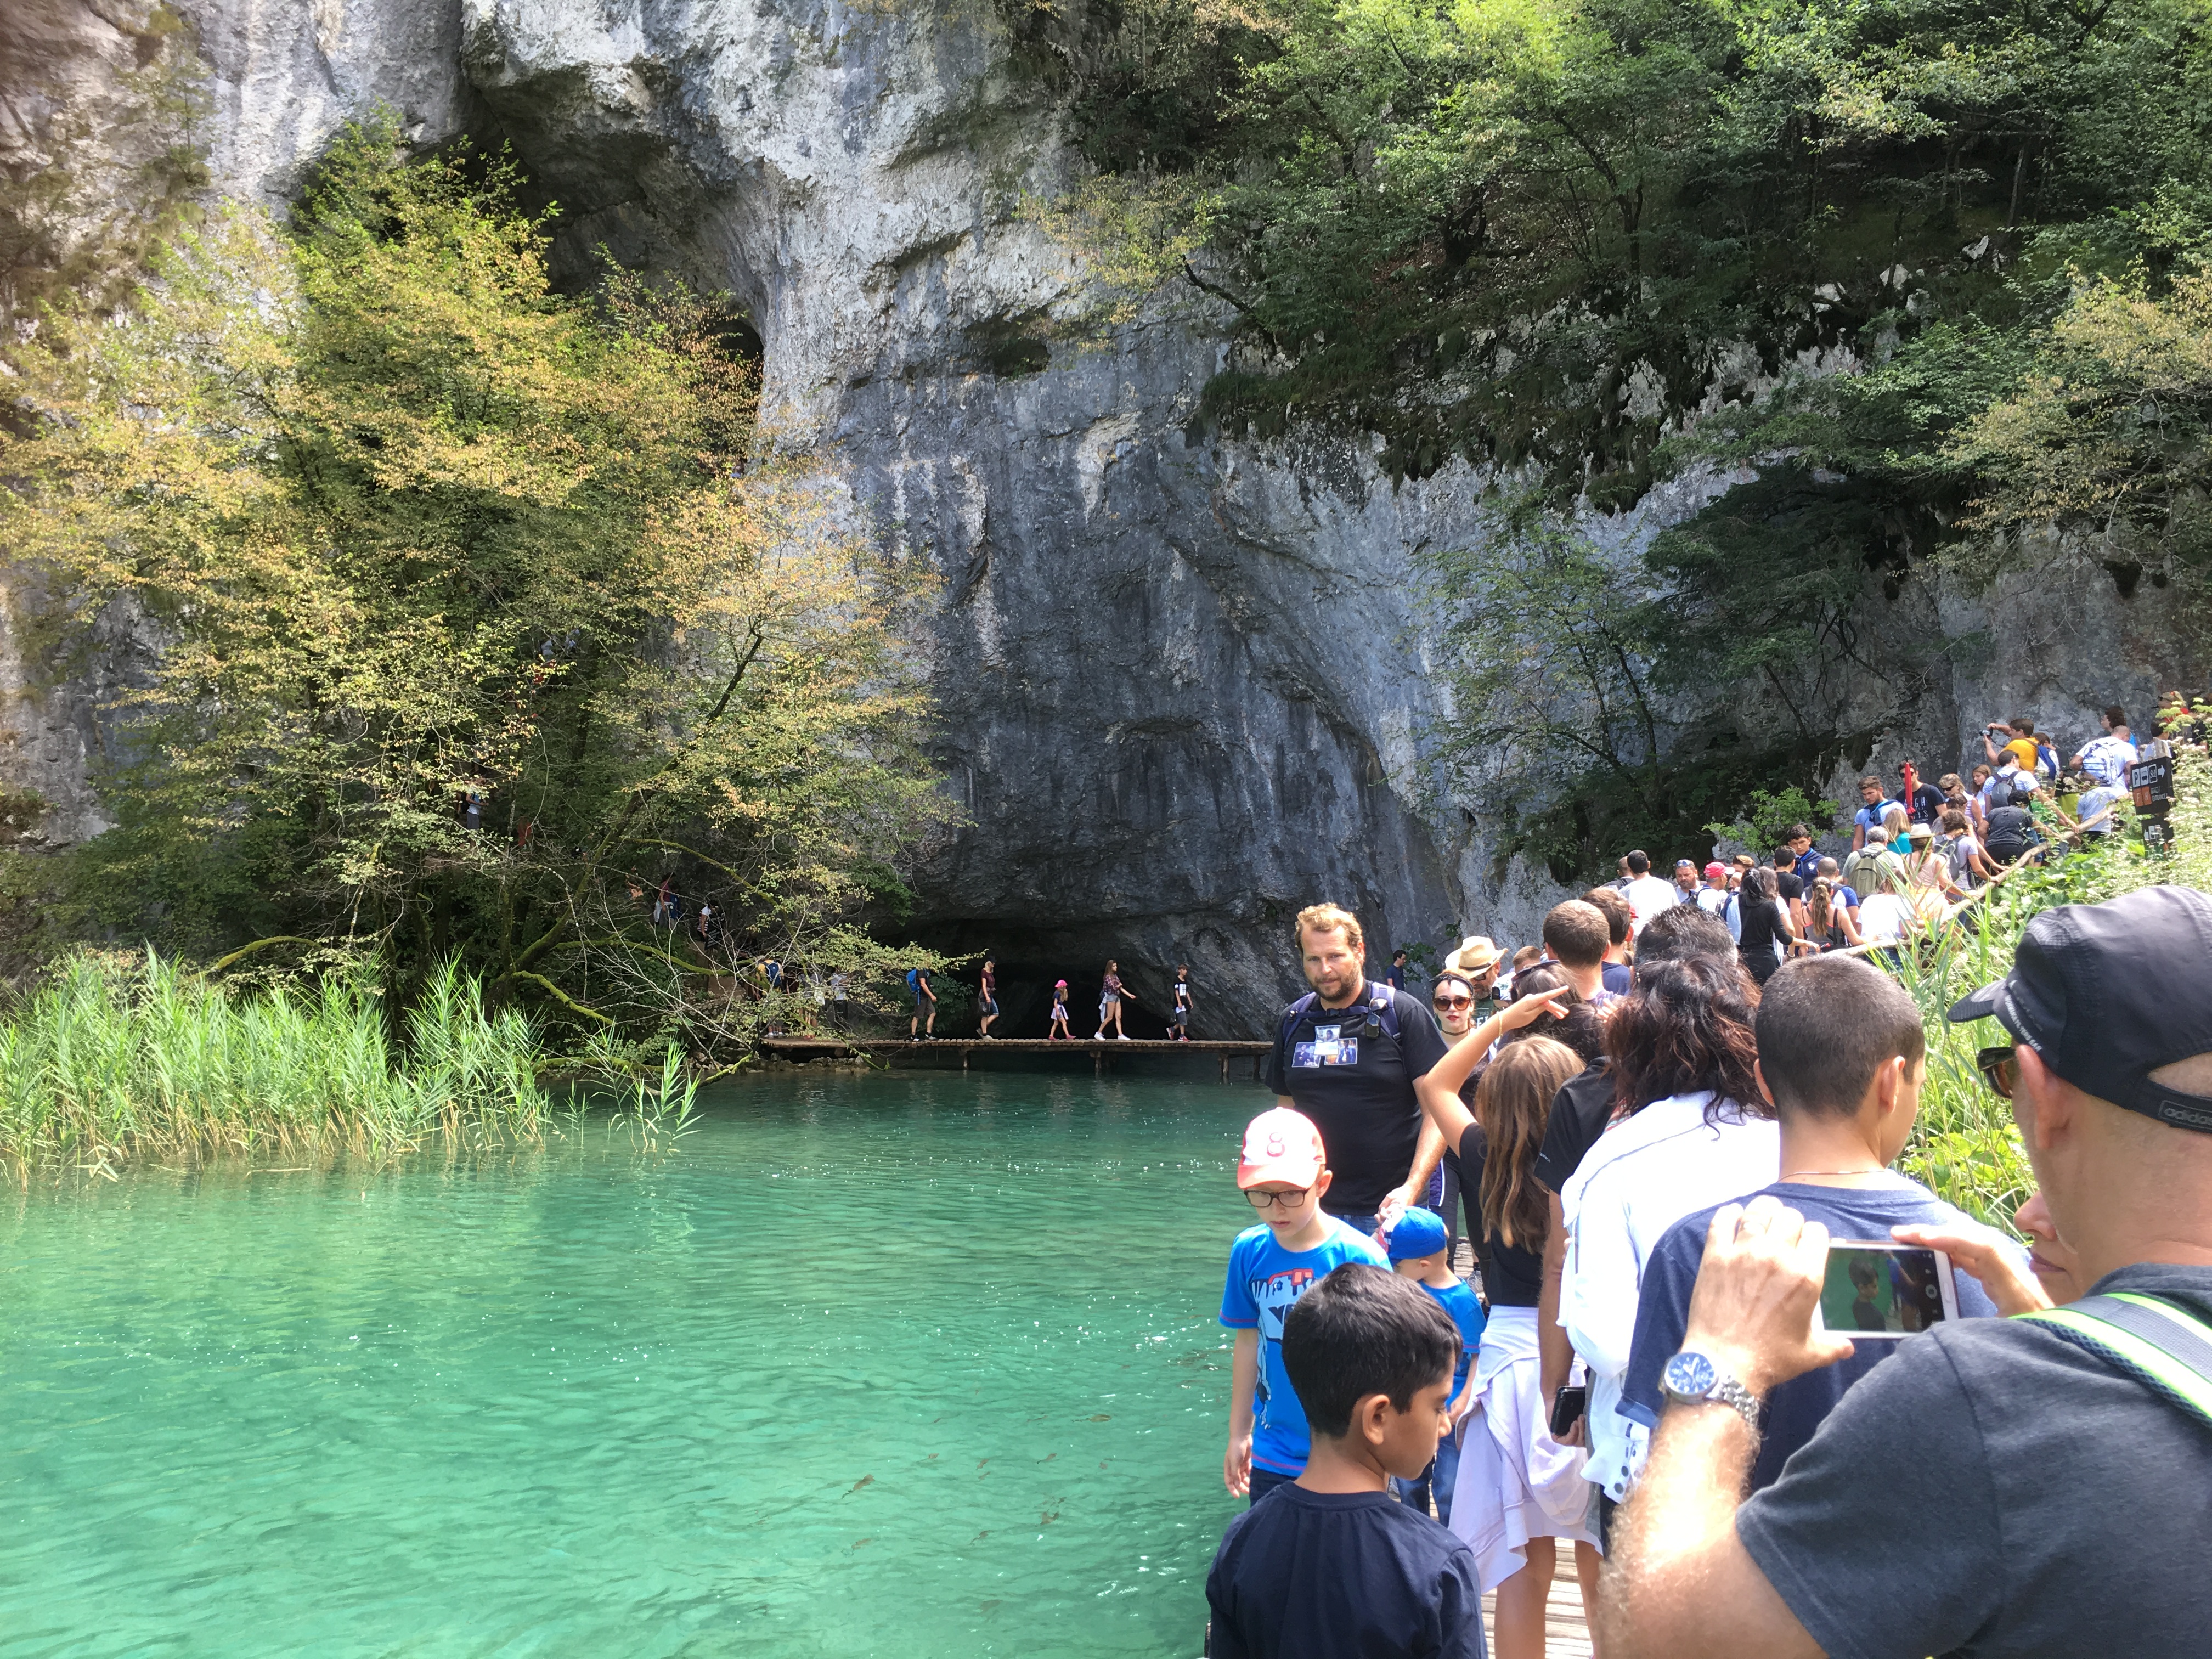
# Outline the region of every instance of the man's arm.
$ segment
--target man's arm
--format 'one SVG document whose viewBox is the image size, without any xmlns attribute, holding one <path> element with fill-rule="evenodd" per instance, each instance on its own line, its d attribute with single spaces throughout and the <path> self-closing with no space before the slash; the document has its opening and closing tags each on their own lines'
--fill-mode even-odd
<svg viewBox="0 0 2212 1659">
<path fill-rule="evenodd" d="M 1734 1524 L 1757 1444 L 1757 1434 L 1730 1406 L 1709 1402 L 1667 1407 L 1640 1483 L 1616 1522 L 1596 1608 L 1600 1649 L 1610 1659 L 1820 1659 L 1822 1650 L 1752 1559 Z M 1683 1349 L 1699 1352 L 1756 1395 L 1853 1352 L 1849 1340 L 1810 1328 L 1826 1267 L 1827 1230 L 1763 1197 L 1747 1208 L 1725 1205 L 1712 1219 L 1683 1338 Z"/>
<path fill-rule="evenodd" d="M 1395 1194 L 1386 1196 L 1383 1206 L 1384 1214 L 1401 1213 L 1404 1209 L 1413 1206 L 1423 1194 L 1442 1157 L 1445 1144 L 1443 1135 L 1431 1117 L 1425 1112 L 1408 1181 Z M 1391 1199 L 1398 1200 L 1394 1208 Z"/>
</svg>

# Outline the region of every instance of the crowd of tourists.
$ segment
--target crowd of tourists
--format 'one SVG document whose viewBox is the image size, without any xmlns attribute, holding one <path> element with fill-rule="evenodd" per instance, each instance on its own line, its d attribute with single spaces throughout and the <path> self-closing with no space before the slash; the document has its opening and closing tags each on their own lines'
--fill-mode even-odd
<svg viewBox="0 0 2212 1659">
<path fill-rule="evenodd" d="M 1246 1128 L 1236 1181 L 1257 1218 L 1232 1243 L 1219 1319 L 1234 1334 L 1224 1483 L 1251 1503 L 1222 1540 L 1206 1583 L 1212 1656 L 1484 1655 L 1481 1595 L 1492 1591 L 1500 1659 L 1539 1659 L 1559 1552 L 1568 1547 L 1605 1658 L 2192 1651 L 2202 1638 L 2191 1540 L 2212 1533 L 2212 899 L 2174 886 L 2046 911 L 2028 925 L 2010 972 L 1948 1011 L 2002 1029 L 1979 1060 L 1985 1084 L 2009 1103 L 2039 1188 L 2017 1216 L 2028 1252 L 1893 1168 L 1915 1123 L 1928 1041 L 1913 999 L 1863 952 L 1788 952 L 1802 848 L 1739 880 L 1667 881 L 1632 858 L 1621 884 L 1557 905 L 1525 951 L 1468 939 L 1420 995 L 1368 978 L 1359 920 L 1330 904 L 1302 911 L 1294 933 L 1310 992 L 1285 1010 L 1268 1069 L 1275 1103 Z M 1854 851 L 1902 863 L 1878 789 Z M 1778 943 L 1762 970 L 1708 890 Z M 1462 1224 L 1478 1269 L 1473 1286 L 1452 1270 Z"/>
</svg>

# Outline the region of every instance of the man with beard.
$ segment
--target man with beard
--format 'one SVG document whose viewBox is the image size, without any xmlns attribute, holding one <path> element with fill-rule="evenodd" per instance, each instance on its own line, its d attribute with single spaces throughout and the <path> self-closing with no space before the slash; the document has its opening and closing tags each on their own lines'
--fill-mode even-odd
<svg viewBox="0 0 2212 1659">
<path fill-rule="evenodd" d="M 1425 1119 L 1413 1086 L 1447 1051 L 1435 1018 L 1419 999 L 1364 976 L 1364 936 L 1356 915 L 1326 903 L 1300 911 L 1294 932 L 1310 992 L 1284 1010 L 1267 1077 L 1279 1105 L 1301 1112 L 1320 1129 L 1333 1176 L 1326 1208 L 1364 1232 L 1373 1234 L 1422 1195 L 1443 1152 L 1442 1137 Z"/>
</svg>

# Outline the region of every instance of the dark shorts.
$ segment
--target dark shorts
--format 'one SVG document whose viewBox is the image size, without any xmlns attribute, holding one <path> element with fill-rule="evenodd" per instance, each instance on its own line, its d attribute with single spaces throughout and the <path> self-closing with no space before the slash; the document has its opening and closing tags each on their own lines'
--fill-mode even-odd
<svg viewBox="0 0 2212 1659">
<path fill-rule="evenodd" d="M 1187 1027 L 1190 1012 L 1186 1008 L 1176 1008 L 1173 1013 L 1173 1024 L 1178 1028 Z"/>
<path fill-rule="evenodd" d="M 995 1000 L 986 999 L 979 1006 L 979 1013 L 988 1016 L 995 1016 L 1000 1011 Z"/>
<path fill-rule="evenodd" d="M 1295 1483 L 1297 1477 L 1254 1466 L 1249 1471 L 1249 1503 L 1255 1504 L 1276 1487 Z"/>
</svg>

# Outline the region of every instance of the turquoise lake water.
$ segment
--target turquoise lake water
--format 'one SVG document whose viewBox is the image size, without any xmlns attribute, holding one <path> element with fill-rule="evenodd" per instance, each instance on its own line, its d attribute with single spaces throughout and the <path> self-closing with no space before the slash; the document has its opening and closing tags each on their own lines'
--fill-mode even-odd
<svg viewBox="0 0 2212 1659">
<path fill-rule="evenodd" d="M 1268 1100 L 1253 1086 L 982 1073 L 760 1079 L 714 1096 L 696 1133 L 657 1153 L 595 1125 L 517 1152 L 363 1170 L 140 1170 L 0 1194 L 0 1656 L 1193 1656 L 1198 1652 L 1206 1567 L 1236 1504 L 1220 1487 L 1229 1357 L 1216 1317 L 1227 1243 L 1249 1217 L 1232 1186 L 1237 1132 Z"/>
</svg>

